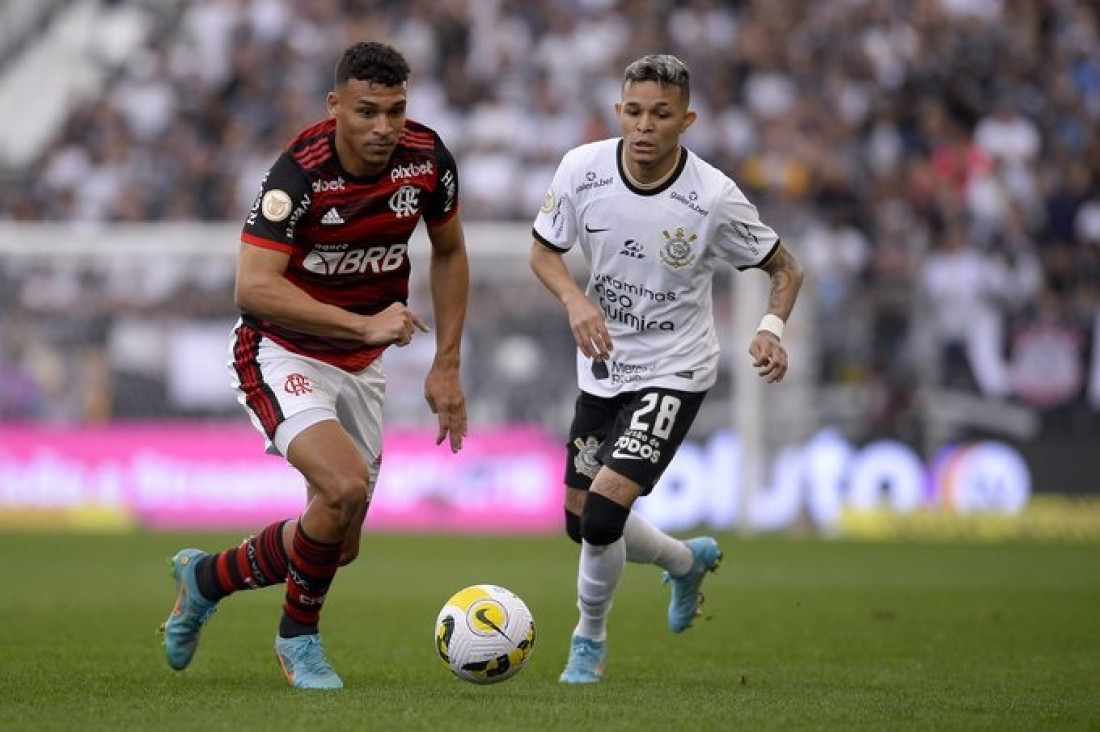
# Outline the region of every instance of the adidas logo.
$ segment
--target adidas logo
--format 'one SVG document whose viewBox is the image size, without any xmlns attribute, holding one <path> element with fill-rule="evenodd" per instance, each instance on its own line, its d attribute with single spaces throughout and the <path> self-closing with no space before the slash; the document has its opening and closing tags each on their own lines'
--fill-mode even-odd
<svg viewBox="0 0 1100 732">
<path fill-rule="evenodd" d="M 338 225 L 346 223 L 344 220 L 339 214 L 336 208 L 332 207 L 324 214 L 320 220 L 320 224 L 331 225 Z"/>
</svg>

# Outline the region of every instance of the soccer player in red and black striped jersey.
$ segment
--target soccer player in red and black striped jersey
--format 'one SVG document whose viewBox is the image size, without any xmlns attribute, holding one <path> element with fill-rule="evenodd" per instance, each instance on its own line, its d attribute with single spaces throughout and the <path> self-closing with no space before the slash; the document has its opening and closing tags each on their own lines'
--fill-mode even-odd
<svg viewBox="0 0 1100 732">
<path fill-rule="evenodd" d="M 292 686 L 311 689 L 341 688 L 342 682 L 325 657 L 318 629 L 322 604 L 338 567 L 354 560 L 382 457 L 382 406 L 385 378 L 380 357 L 389 345 L 406 346 L 418 332 L 428 332 L 425 320 L 408 308 L 410 236 L 423 218 L 431 245 L 430 283 L 437 353 L 425 381 L 425 398 L 438 419 L 437 441 L 458 452 L 467 428 L 465 400 L 459 376 L 459 355 L 469 287 L 468 264 L 459 213 L 458 180 L 454 158 L 433 130 L 406 117 L 408 63 L 392 46 L 373 42 L 351 45 L 337 64 L 334 90 L 327 95 L 328 117 L 297 135 L 270 168 L 243 228 L 235 295 L 242 316 L 233 333 L 231 370 L 239 400 L 267 441 L 268 451 L 282 455 L 306 478 L 308 503 L 300 517 L 270 525 L 240 545 L 215 554 L 185 548 L 172 559 L 179 599 L 164 627 L 166 656 L 173 669 L 186 668 L 195 653 L 202 627 L 220 600 L 234 591 L 286 583 L 285 601 L 275 643 L 278 658 Z"/>
</svg>

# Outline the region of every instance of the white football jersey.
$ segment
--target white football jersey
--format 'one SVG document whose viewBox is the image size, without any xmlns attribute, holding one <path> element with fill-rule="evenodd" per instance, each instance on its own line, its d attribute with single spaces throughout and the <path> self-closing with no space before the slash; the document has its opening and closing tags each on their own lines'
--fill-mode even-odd
<svg viewBox="0 0 1100 732">
<path fill-rule="evenodd" d="M 582 390 L 602 397 L 653 386 L 695 392 L 709 389 L 716 382 L 719 348 L 712 311 L 712 275 L 720 261 L 742 270 L 762 264 L 778 246 L 777 233 L 761 222 L 758 211 L 729 177 L 684 148 L 678 167 L 664 185 L 646 191 L 630 184 L 621 168 L 620 137 L 575 147 L 563 157 L 533 225 L 533 235 L 544 245 L 565 252 L 579 241 L 590 269 L 587 294 L 602 310 L 614 346 L 605 373 L 594 374 L 591 361 L 577 350 L 578 382 Z"/>
</svg>

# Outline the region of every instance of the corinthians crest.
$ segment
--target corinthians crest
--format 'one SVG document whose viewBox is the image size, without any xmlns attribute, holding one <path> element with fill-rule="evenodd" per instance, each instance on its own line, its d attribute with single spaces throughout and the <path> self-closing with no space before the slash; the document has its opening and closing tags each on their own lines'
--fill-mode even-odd
<svg viewBox="0 0 1100 732">
<path fill-rule="evenodd" d="M 578 453 L 574 459 L 574 467 L 577 472 L 590 478 L 594 478 L 601 466 L 595 456 L 600 444 L 594 437 L 588 437 L 583 440 L 578 437 L 573 442 L 574 446 L 578 449 Z"/>
<path fill-rule="evenodd" d="M 678 270 L 693 263 L 697 256 L 691 249 L 691 244 L 697 239 L 697 235 L 693 234 L 685 236 L 683 228 L 677 228 L 671 236 L 667 230 L 662 233 L 667 242 L 658 254 L 663 263 L 674 270 Z"/>
</svg>

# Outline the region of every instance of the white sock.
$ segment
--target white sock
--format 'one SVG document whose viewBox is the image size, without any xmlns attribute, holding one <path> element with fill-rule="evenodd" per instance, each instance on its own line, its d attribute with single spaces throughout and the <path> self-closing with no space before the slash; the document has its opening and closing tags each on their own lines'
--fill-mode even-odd
<svg viewBox="0 0 1100 732">
<path fill-rule="evenodd" d="M 578 608 L 581 616 L 573 634 L 603 642 L 606 638 L 607 628 L 607 617 L 612 605 L 613 596 L 626 562 L 626 542 L 621 538 L 609 545 L 597 546 L 582 541 L 578 575 Z"/>
<path fill-rule="evenodd" d="M 635 511 L 631 511 L 624 528 L 624 539 L 626 546 L 626 559 L 632 563 L 655 564 L 668 571 L 670 575 L 677 577 L 683 576 L 691 570 L 694 560 L 692 553 L 685 543 L 663 532 Z"/>
</svg>

